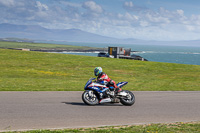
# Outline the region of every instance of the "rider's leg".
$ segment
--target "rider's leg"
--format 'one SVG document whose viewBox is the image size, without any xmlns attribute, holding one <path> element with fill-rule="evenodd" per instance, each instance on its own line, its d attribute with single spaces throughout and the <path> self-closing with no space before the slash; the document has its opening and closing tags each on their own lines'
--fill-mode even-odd
<svg viewBox="0 0 200 133">
<path fill-rule="evenodd" d="M 115 87 L 115 92 L 118 93 L 122 91 L 121 87 L 120 89 L 117 85 L 113 86 Z"/>
<path fill-rule="evenodd" d="M 114 85 L 113 85 L 115 89 L 115 93 L 118 93 L 122 91 L 122 89 L 117 86 L 115 82 L 116 81 L 113 81 Z"/>
<path fill-rule="evenodd" d="M 109 85 L 114 87 L 114 92 L 116 93 L 118 93 L 123 90 L 117 86 L 114 80 L 111 80 L 109 83 Z"/>
</svg>

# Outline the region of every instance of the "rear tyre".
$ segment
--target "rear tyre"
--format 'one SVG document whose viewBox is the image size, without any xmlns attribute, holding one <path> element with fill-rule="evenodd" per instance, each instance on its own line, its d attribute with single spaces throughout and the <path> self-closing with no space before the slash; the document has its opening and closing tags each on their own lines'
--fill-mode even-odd
<svg viewBox="0 0 200 133">
<path fill-rule="evenodd" d="M 84 91 L 82 95 L 82 99 L 85 104 L 94 106 L 95 105 L 99 103 L 99 102 L 97 95 L 93 92 L 95 91 L 89 90 L 85 90 L 87 91 Z"/>
<path fill-rule="evenodd" d="M 124 95 L 120 100 L 121 103 L 126 106 L 130 106 L 134 104 L 135 102 L 135 97 L 133 93 L 130 91 L 126 90 L 124 91 L 128 94 L 124 97 Z"/>
</svg>

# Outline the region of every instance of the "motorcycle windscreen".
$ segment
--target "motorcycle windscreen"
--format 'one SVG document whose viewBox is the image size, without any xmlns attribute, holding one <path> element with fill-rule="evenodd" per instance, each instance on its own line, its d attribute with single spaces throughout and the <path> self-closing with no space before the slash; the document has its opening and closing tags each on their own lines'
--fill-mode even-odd
<svg viewBox="0 0 200 133">
<path fill-rule="evenodd" d="M 116 85 L 121 88 L 122 87 L 128 83 L 129 82 L 120 82 Z"/>
</svg>

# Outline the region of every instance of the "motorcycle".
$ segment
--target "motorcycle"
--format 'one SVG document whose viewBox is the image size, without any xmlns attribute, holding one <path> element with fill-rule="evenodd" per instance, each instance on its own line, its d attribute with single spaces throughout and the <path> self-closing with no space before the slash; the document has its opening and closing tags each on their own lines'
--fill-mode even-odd
<svg viewBox="0 0 200 133">
<path fill-rule="evenodd" d="M 85 90 L 82 95 L 82 99 L 85 104 L 90 105 L 95 105 L 103 103 L 119 103 L 119 102 L 124 105 L 129 106 L 133 105 L 135 102 L 135 98 L 134 94 L 130 91 L 126 90 L 122 90 L 122 91 L 116 94 L 115 95 L 114 87 L 110 86 L 106 86 L 105 84 L 102 84 L 98 82 L 94 81 L 92 81 L 96 79 L 97 78 L 90 78 L 85 85 L 84 90 Z M 129 82 L 120 82 L 116 84 L 116 85 L 121 88 Z"/>
</svg>

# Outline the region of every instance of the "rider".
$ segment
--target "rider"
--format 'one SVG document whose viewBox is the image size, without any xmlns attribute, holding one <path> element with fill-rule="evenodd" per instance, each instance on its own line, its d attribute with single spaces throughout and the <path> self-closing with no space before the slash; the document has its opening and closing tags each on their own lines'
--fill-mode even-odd
<svg viewBox="0 0 200 133">
<path fill-rule="evenodd" d="M 104 73 L 101 67 L 96 67 L 94 70 L 94 75 L 97 76 L 97 82 L 100 82 L 104 84 L 109 87 L 111 86 L 115 88 L 115 92 L 116 94 L 120 92 L 121 91 L 123 90 L 117 86 L 114 80 L 111 80 L 106 73 Z"/>
</svg>

